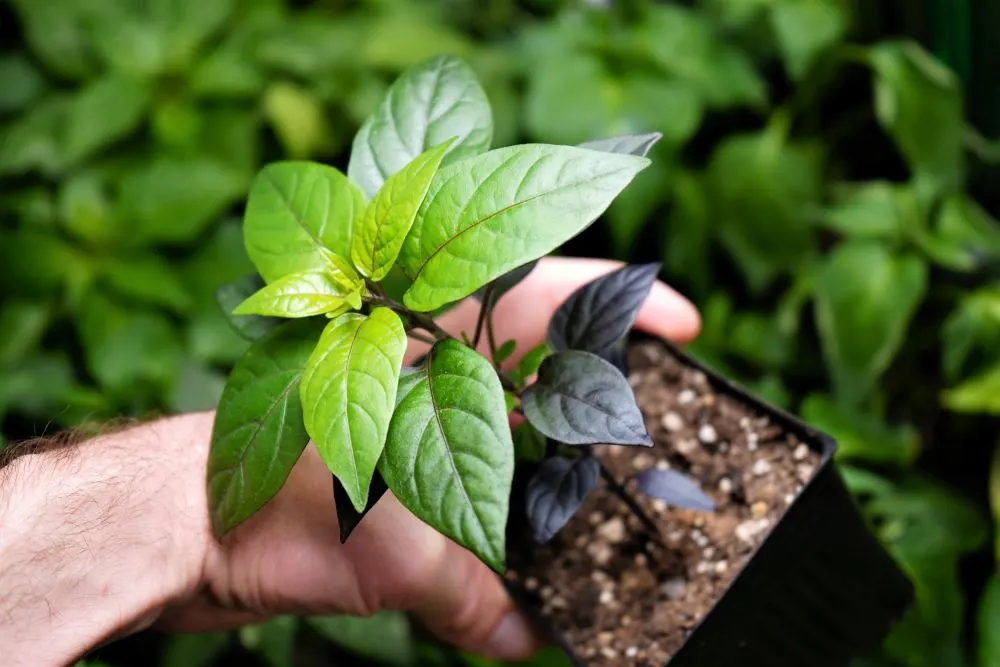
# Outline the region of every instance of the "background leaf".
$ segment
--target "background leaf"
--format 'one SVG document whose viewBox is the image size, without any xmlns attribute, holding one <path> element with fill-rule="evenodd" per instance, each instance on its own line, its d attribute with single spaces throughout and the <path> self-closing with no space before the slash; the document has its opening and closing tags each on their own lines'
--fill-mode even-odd
<svg viewBox="0 0 1000 667">
<path fill-rule="evenodd" d="M 618 369 L 600 357 L 584 351 L 564 351 L 547 358 L 540 366 L 537 381 L 526 390 L 521 398 L 525 415 L 531 424 L 547 437 L 572 445 L 611 444 L 651 446 L 652 442 L 628 382 Z"/>
<path fill-rule="evenodd" d="M 432 348 L 420 377 L 397 407 L 390 424 L 385 454 L 379 465 L 380 471 L 396 497 L 419 518 L 473 552 L 494 569 L 502 571 L 505 558 L 505 532 L 514 464 L 514 453 L 500 381 L 490 363 L 476 352 L 454 340 L 442 340 Z"/>
<path fill-rule="evenodd" d="M 231 312 L 252 295 L 264 287 L 266 283 L 256 274 L 250 274 L 236 281 L 221 286 L 215 291 L 216 300 L 221 311 L 235 330 L 246 339 L 252 341 L 261 337 L 280 323 L 278 318 L 249 315 L 235 315 Z"/>
<path fill-rule="evenodd" d="M 393 84 L 382 102 L 357 133 L 354 140 L 348 174 L 360 187 L 368 198 L 373 197 L 387 179 L 425 151 L 456 136 L 444 159 L 444 165 L 484 152 L 489 147 L 492 137 L 492 113 L 485 94 L 469 66 L 459 59 L 451 56 L 440 56 L 410 70 Z"/>
<path fill-rule="evenodd" d="M 251 516 L 279 491 L 309 440 L 303 421 L 303 411 L 298 389 L 305 366 L 316 340 L 317 330 L 313 323 L 304 321 L 284 324 L 267 334 L 254 344 L 234 367 L 220 401 L 214 424 L 208 467 L 208 486 L 213 524 L 219 534 L 227 532 Z"/>
<path fill-rule="evenodd" d="M 600 464 L 597 459 L 588 456 L 574 459 L 555 457 L 545 460 L 529 481 L 526 492 L 526 510 L 529 522 L 532 528 L 534 539 L 539 543 L 546 543 L 574 516 L 596 485 L 600 470 Z"/>
<path fill-rule="evenodd" d="M 309 625 L 323 636 L 346 648 L 356 655 L 378 661 L 392 667 L 407 667 L 414 664 L 415 647 L 407 617 L 401 612 L 384 611 L 369 617 L 335 616 L 316 616 L 308 619 Z"/>
</svg>

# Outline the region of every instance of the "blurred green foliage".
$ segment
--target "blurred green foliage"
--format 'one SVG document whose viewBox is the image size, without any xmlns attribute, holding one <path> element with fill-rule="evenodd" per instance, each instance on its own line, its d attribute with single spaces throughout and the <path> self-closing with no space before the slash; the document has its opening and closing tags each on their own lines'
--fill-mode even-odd
<svg viewBox="0 0 1000 667">
<path fill-rule="evenodd" d="M 988 488 L 993 488 L 993 515 L 1000 513 L 1000 464 L 987 473 L 1000 402 L 1000 228 L 966 185 L 1000 152 L 969 127 L 960 79 L 915 42 L 897 39 L 865 44 L 858 4 L 844 0 L 705 0 L 662 4 L 644 0 L 316 0 L 11 0 L 1 24 L 9 35 L 0 58 L 0 283 L 0 416 L 8 439 L 62 426 L 95 424 L 112 417 L 213 407 L 228 369 L 245 348 L 214 303 L 215 288 L 252 272 L 235 222 L 251 176 L 262 163 L 283 157 L 317 159 L 343 167 L 354 131 L 401 69 L 443 51 L 466 57 L 483 80 L 497 117 L 496 146 L 524 140 L 572 143 L 624 132 L 661 131 L 653 164 L 571 251 L 641 260 L 663 258 L 667 278 L 695 300 L 704 313 L 704 333 L 692 348 L 701 358 L 839 438 L 844 473 L 880 534 L 917 584 L 917 605 L 866 667 L 991 667 L 1000 663 L 1000 583 L 983 568 L 959 568 L 989 548 Z M 405 617 L 388 613 L 369 619 L 281 619 L 232 634 L 172 638 L 157 659 L 164 667 L 222 664 L 307 665 L 344 652 L 384 665 L 488 664 L 415 637 Z M 536 665 L 559 664 L 543 655 Z"/>
</svg>

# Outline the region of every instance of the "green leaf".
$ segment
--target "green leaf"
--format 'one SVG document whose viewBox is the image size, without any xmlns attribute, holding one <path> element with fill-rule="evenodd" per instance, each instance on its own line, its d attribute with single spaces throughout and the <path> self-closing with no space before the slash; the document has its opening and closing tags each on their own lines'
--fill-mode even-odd
<svg viewBox="0 0 1000 667">
<path fill-rule="evenodd" d="M 933 230 L 917 239 L 918 244 L 933 262 L 956 271 L 975 271 L 984 265 L 995 264 L 1000 260 L 1000 224 L 974 200 L 965 195 L 955 195 L 945 199 L 937 213 Z"/>
<path fill-rule="evenodd" d="M 874 88 L 876 112 L 879 122 L 893 138 L 918 179 L 926 181 L 936 190 L 953 191 L 961 186 L 964 176 L 963 131 L 964 108 L 960 86 L 957 77 L 914 42 L 883 42 L 870 49 L 870 62 L 875 74 Z"/>
<path fill-rule="evenodd" d="M 505 555 L 505 535 L 514 464 L 514 451 L 505 408 L 503 390 L 495 370 L 484 357 L 455 340 L 442 340 L 432 347 L 418 381 L 399 404 L 391 420 L 385 454 L 378 467 L 393 494 L 419 518 L 468 549 L 497 571 L 503 571 Z"/>
<path fill-rule="evenodd" d="M 512 431 L 516 460 L 521 461 L 540 462 L 545 458 L 547 441 L 545 437 L 528 422 L 524 422 Z"/>
<path fill-rule="evenodd" d="M 298 625 L 298 619 L 293 616 L 279 616 L 261 624 L 241 627 L 239 631 L 241 642 L 245 648 L 254 652 L 261 656 L 270 667 L 293 667 L 295 660 L 296 636 Z"/>
<path fill-rule="evenodd" d="M 453 140 L 449 140 L 423 153 L 387 179 L 367 207 L 363 216 L 354 230 L 351 248 L 351 259 L 362 274 L 377 282 L 383 279 L 396 261 L 405 238 L 408 234 L 433 178 Z"/>
<path fill-rule="evenodd" d="M 1000 415 L 1000 362 L 979 374 L 942 393 L 942 401 L 950 409 L 957 412 L 970 413 L 982 413 L 994 415 Z"/>
<path fill-rule="evenodd" d="M 361 308 L 361 283 L 355 283 L 353 290 L 346 289 L 343 283 L 328 269 L 320 271 L 311 271 L 286 275 L 276 280 L 253 294 L 232 311 L 234 315 L 257 315 L 295 318 L 326 314 L 333 318 L 351 309 Z"/>
<path fill-rule="evenodd" d="M 761 133 L 731 136 L 722 143 L 713 156 L 706 174 L 707 199 L 724 245 L 741 269 L 753 290 L 762 291 L 781 273 L 793 270 L 811 255 L 815 242 L 809 216 L 819 203 L 821 176 L 816 156 L 806 146 L 788 143 L 776 125 Z"/>
<path fill-rule="evenodd" d="M 346 314 L 333 319 L 327 326 L 307 365 L 301 388 L 306 427 L 326 465 L 343 485 L 356 511 L 361 512 L 365 507 L 373 474 L 386 442 L 386 436 L 395 404 L 399 376 L 407 341 L 402 321 L 394 312 L 386 308 L 375 308 L 368 317 L 357 314 Z"/>
<path fill-rule="evenodd" d="M 0 112 L 7 113 L 20 111 L 37 99 L 45 88 L 45 81 L 40 74 L 23 54 L 13 54 L 0 57 Z"/>
<path fill-rule="evenodd" d="M 109 190 L 109 176 L 92 170 L 84 170 L 74 174 L 62 182 L 58 195 L 59 217 L 64 228 L 75 237 L 92 245 L 105 247 L 114 243 L 115 236 L 122 234 Z"/>
<path fill-rule="evenodd" d="M 429 311 L 467 296 L 494 278 L 550 252 L 583 230 L 605 211 L 616 195 L 650 162 L 646 158 L 597 152 L 573 147 L 532 144 L 494 150 L 439 170 L 400 253 L 400 265 L 413 282 L 404 296 L 404 303 L 414 310 Z"/>
<path fill-rule="evenodd" d="M 1000 624 L 1000 574 L 995 574 L 988 584 L 980 602 L 978 614 L 979 642 L 978 647 L 979 667 L 1000 667 Z"/>
<path fill-rule="evenodd" d="M 68 3 L 63 0 L 14 0 L 10 3 L 15 8 L 23 26 L 24 36 L 34 55 L 49 69 L 59 76 L 74 79 L 78 79 L 94 73 L 95 65 L 90 43 L 88 3 L 82 2 Z"/>
<path fill-rule="evenodd" d="M 514 374 L 517 381 L 522 382 L 526 381 L 532 376 L 536 374 L 543 361 L 555 351 L 547 341 L 546 341 L 529 350 L 519 361 L 516 373 Z"/>
<path fill-rule="evenodd" d="M 220 400 L 213 428 L 207 478 L 211 515 L 216 532 L 221 535 L 231 530 L 255 513 L 279 491 L 309 440 L 303 421 L 303 411 L 299 388 L 307 361 L 315 345 L 317 329 L 314 323 L 305 321 L 285 323 L 254 343 L 233 369 Z"/>
<path fill-rule="evenodd" d="M 395 82 L 380 105 L 361 127 L 354 139 L 348 172 L 351 179 L 359 185 L 368 198 L 373 197 L 387 179 L 429 149 L 457 136 L 441 163 L 448 164 L 481 153 L 489 147 L 492 137 L 492 113 L 486 95 L 470 67 L 461 60 L 452 56 L 440 56 L 410 69 Z"/>
<path fill-rule="evenodd" d="M 112 259 L 105 262 L 102 267 L 104 277 L 115 291 L 123 296 L 152 305 L 165 307 L 181 313 L 185 312 L 192 306 L 192 299 L 174 269 L 162 257 L 151 255 L 122 260 Z"/>
<path fill-rule="evenodd" d="M 245 186 L 242 175 L 220 162 L 202 157 L 185 158 L 164 156 L 140 164 L 125 173 L 121 180 L 120 198 L 120 216 L 132 226 L 136 242 L 184 243 L 193 240 L 222 215 L 242 194 Z"/>
<path fill-rule="evenodd" d="M 509 339 L 500 345 L 493 356 L 495 364 L 501 364 L 509 358 L 516 349 L 517 340 L 513 339 Z"/>
<path fill-rule="evenodd" d="M 215 293 L 217 302 L 233 329 L 247 340 L 253 341 L 261 337 L 280 323 L 280 319 L 253 315 L 234 315 L 233 311 L 250 297 L 264 288 L 266 283 L 256 274 L 251 274 L 233 282 L 220 286 Z"/>
<path fill-rule="evenodd" d="M 849 185 L 842 189 L 835 205 L 826 210 L 821 218 L 822 225 L 853 238 L 882 239 L 895 242 L 900 241 L 923 224 L 924 214 L 917 195 L 910 186 L 883 181 L 874 181 Z"/>
<path fill-rule="evenodd" d="M 49 324 L 53 314 L 48 303 L 14 298 L 7 296 L 0 311 L 0 367 L 10 364 L 28 355 L 36 347 Z"/>
<path fill-rule="evenodd" d="M 837 460 L 856 460 L 874 463 L 885 463 L 903 466 L 911 464 L 920 451 L 920 435 L 911 423 L 894 426 L 886 423 L 878 415 L 837 404 L 830 397 L 819 394 L 812 394 L 803 401 L 799 411 L 803 419 L 812 426 L 831 435 L 838 443 Z"/>
<path fill-rule="evenodd" d="M 846 404 L 859 403 L 874 389 L 877 380 L 894 359 L 902 344 L 911 320 L 927 289 L 927 266 L 921 259 L 909 254 L 895 254 L 877 243 L 862 241 L 848 241 L 839 246 L 828 258 L 818 277 L 815 289 L 817 327 L 838 400 Z"/>
<path fill-rule="evenodd" d="M 528 86 L 525 96 L 525 122 L 531 136 L 546 141 L 564 144 L 574 144 L 591 137 L 607 133 L 613 121 L 613 99 L 617 91 L 615 80 L 610 76 L 601 60 L 593 55 L 570 51 L 561 57 L 542 58 L 529 71 Z"/>
<path fill-rule="evenodd" d="M 328 262 L 324 248 L 343 258 L 349 257 L 353 230 L 364 212 L 365 204 L 361 190 L 336 169 L 311 162 L 281 162 L 268 165 L 257 176 L 251 188 L 244 219 L 244 234 L 248 253 L 262 276 L 269 282 L 288 274 L 320 269 Z"/>
<path fill-rule="evenodd" d="M 942 365 L 947 379 L 951 382 L 957 381 L 971 368 L 1000 359 L 1000 288 L 992 286 L 964 295 L 954 312 L 946 320 L 942 333 Z"/>
<path fill-rule="evenodd" d="M 167 400 L 169 407 L 179 413 L 187 413 L 216 409 L 223 394 L 227 379 L 226 375 L 204 364 L 188 360 L 180 366 L 176 380 Z"/>
<path fill-rule="evenodd" d="M 409 621 L 406 615 L 401 612 L 383 611 L 369 617 L 335 616 L 312 617 L 307 619 L 307 623 L 321 635 L 338 645 L 359 656 L 373 660 L 391 667 L 409 667 L 415 664 L 415 648 Z"/>
<path fill-rule="evenodd" d="M 311 92 L 292 83 L 279 81 L 271 84 L 265 92 L 263 103 L 263 111 L 274 129 L 287 155 L 293 159 L 303 159 L 329 148 L 333 140 L 332 131 L 325 117 L 325 112 L 320 103 Z"/>
<path fill-rule="evenodd" d="M 840 40 L 847 27 L 848 17 L 842 4 L 835 0 L 818 0 L 779 2 L 770 9 L 770 20 L 785 62 L 786 68 L 793 79 L 802 80 L 809 68 L 821 53 Z"/>
<path fill-rule="evenodd" d="M 225 632 L 215 632 L 196 634 L 177 634 L 170 637 L 159 664 L 160 667 L 209 667 L 215 663 L 216 657 L 224 651 L 229 640 L 229 635 Z"/>
<path fill-rule="evenodd" d="M 66 122 L 65 148 L 67 159 L 72 163 L 78 162 L 136 130 L 150 103 L 150 93 L 144 82 L 115 74 L 107 74 L 81 90 L 71 101 Z"/>
<path fill-rule="evenodd" d="M 5 129 L 3 139 L 0 143 L 0 174 L 19 174 L 37 169 L 45 174 L 53 174 L 61 170 L 66 161 L 64 144 L 62 134 L 69 105 L 68 99 L 61 95 L 51 95 L 44 98 L 35 105 L 30 113 L 24 114 Z"/>
</svg>

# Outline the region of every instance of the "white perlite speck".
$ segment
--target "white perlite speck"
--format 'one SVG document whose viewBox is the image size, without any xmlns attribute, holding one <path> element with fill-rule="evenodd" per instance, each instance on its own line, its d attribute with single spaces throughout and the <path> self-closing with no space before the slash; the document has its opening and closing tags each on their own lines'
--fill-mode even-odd
<svg viewBox="0 0 1000 667">
<path fill-rule="evenodd" d="M 705 444 L 711 444 L 717 441 L 718 435 L 714 427 L 708 423 L 699 428 L 698 437 L 701 442 Z"/>
<path fill-rule="evenodd" d="M 684 420 L 678 413 L 671 411 L 664 414 L 661 421 L 664 428 L 671 432 L 675 432 L 684 428 Z"/>
<path fill-rule="evenodd" d="M 734 531 L 737 538 L 746 543 L 753 544 L 756 537 L 770 526 L 770 520 L 764 517 L 759 519 L 752 519 L 739 524 Z"/>
<path fill-rule="evenodd" d="M 661 589 L 668 599 L 673 600 L 682 596 L 686 591 L 688 583 L 683 578 L 675 577 L 668 580 L 661 585 Z"/>
<path fill-rule="evenodd" d="M 793 453 L 793 459 L 800 461 L 805 460 L 808 456 L 810 451 L 807 445 L 803 444 L 799 444 L 796 448 Z"/>
<path fill-rule="evenodd" d="M 696 400 L 697 396 L 696 392 L 690 389 L 685 389 L 678 393 L 677 398 L 678 403 L 682 405 L 691 403 Z"/>
<path fill-rule="evenodd" d="M 771 471 L 772 467 L 769 461 L 765 459 L 758 459 L 754 464 L 752 470 L 754 475 L 759 476 L 763 476 L 767 474 Z"/>
</svg>

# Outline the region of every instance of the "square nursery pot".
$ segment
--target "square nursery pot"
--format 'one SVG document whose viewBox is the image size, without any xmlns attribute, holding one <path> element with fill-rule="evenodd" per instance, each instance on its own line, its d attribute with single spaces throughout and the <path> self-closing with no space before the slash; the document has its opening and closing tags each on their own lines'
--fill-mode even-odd
<svg viewBox="0 0 1000 667">
<path fill-rule="evenodd" d="M 618 665 L 686 667 L 846 667 L 852 660 L 874 650 L 912 602 L 912 586 L 870 530 L 834 465 L 835 440 L 746 392 L 672 346 L 642 341 L 629 350 L 631 381 L 656 443 L 653 449 L 602 446 L 599 454 L 611 470 L 655 466 L 685 469 L 718 502 L 717 514 L 675 509 L 641 496 L 640 503 L 661 526 L 660 544 L 652 542 L 620 498 L 600 484 L 573 519 L 546 546 L 533 543 L 520 499 L 528 471 L 518 471 L 510 524 L 508 588 L 539 629 L 564 650 L 575 665 L 598 666 Z"/>
</svg>

